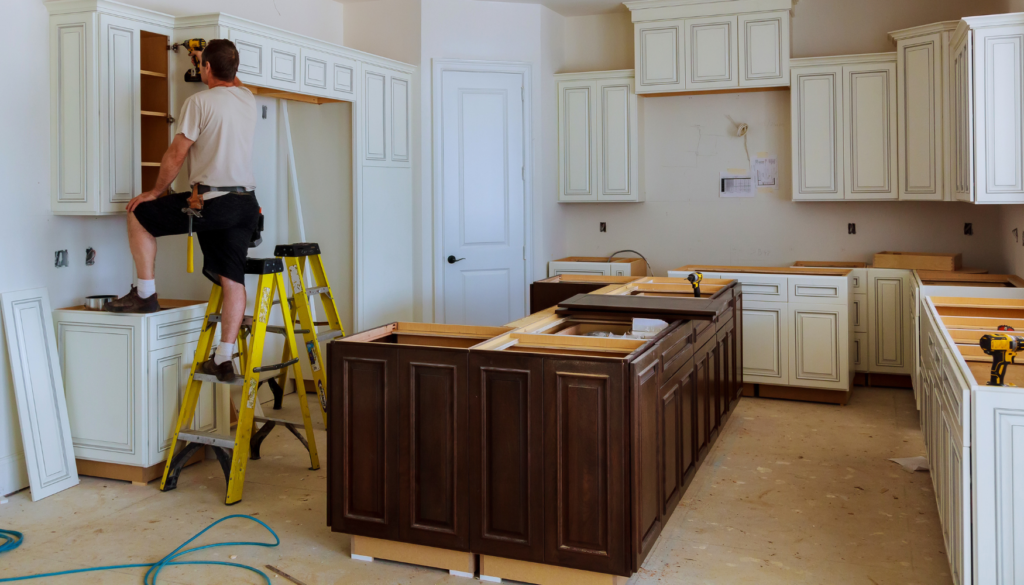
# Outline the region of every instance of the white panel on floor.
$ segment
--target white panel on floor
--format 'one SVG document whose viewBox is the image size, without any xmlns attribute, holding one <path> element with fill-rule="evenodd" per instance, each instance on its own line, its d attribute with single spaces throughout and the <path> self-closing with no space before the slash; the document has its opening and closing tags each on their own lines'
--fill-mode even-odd
<svg viewBox="0 0 1024 585">
<path fill-rule="evenodd" d="M 46 288 L 4 293 L 2 297 L 2 311 L 25 455 L 33 502 L 79 484 L 72 444 L 62 377 L 59 365 L 50 306 Z"/>
</svg>

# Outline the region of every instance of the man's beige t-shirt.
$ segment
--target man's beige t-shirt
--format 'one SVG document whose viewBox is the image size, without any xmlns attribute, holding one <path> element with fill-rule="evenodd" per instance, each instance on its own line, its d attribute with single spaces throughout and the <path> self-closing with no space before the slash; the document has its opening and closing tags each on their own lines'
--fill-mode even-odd
<svg viewBox="0 0 1024 585">
<path fill-rule="evenodd" d="M 250 190 L 256 189 L 252 167 L 252 152 L 257 113 L 256 103 L 252 93 L 244 87 L 225 87 L 221 86 L 199 92 L 187 98 L 183 104 L 179 121 L 178 132 L 194 142 L 188 153 L 189 184 L 194 185 L 198 183 L 212 187 L 240 186 Z M 210 199 L 225 193 L 210 191 L 204 195 L 204 199 Z"/>
</svg>

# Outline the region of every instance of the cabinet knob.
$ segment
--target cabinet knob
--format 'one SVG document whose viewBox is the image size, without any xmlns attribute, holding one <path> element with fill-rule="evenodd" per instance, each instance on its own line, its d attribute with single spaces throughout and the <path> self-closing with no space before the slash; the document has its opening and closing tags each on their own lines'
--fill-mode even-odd
<svg viewBox="0 0 1024 585">
<path fill-rule="evenodd" d="M 460 261 L 465 260 L 465 258 L 457 258 L 453 255 L 449 255 L 447 258 L 447 262 L 450 264 L 453 264 Z"/>
</svg>

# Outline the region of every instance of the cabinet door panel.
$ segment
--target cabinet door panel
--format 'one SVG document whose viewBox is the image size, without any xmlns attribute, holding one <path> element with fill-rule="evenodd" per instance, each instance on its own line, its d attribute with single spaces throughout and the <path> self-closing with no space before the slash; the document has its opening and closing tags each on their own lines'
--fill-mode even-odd
<svg viewBox="0 0 1024 585">
<path fill-rule="evenodd" d="M 685 87 L 682 64 L 683 42 L 683 20 L 650 23 L 635 24 L 635 54 L 637 77 L 637 94 L 648 93 L 682 91 Z"/>
<path fill-rule="evenodd" d="M 93 61 L 94 31 L 93 20 L 76 14 L 51 18 L 51 58 L 59 60 L 60 67 L 51 67 L 51 207 L 53 212 L 82 213 L 96 211 L 96 178 L 89 173 L 90 160 L 95 165 L 99 150 L 90 143 L 90 134 L 95 132 L 95 122 L 90 126 L 89 120 L 96 107 L 92 97 L 89 67 Z"/>
<path fill-rule="evenodd" d="M 293 91 L 299 91 L 302 66 L 300 62 L 300 47 L 276 40 L 270 42 L 269 65 L 269 76 L 266 84 L 271 87 Z"/>
<path fill-rule="evenodd" d="M 710 388 L 710 348 L 708 344 L 704 344 L 694 355 L 694 410 L 695 430 L 694 434 L 695 440 L 694 449 L 697 462 L 702 460 L 705 455 L 704 451 L 708 448 L 707 438 L 710 433 L 708 429 L 709 412 L 711 405 L 708 396 Z"/>
<path fill-rule="evenodd" d="M 662 514 L 666 522 L 681 500 L 686 474 L 693 465 L 694 459 L 692 451 L 693 443 L 692 437 L 688 436 L 692 431 L 692 404 L 686 403 L 692 399 L 692 359 L 689 359 L 661 389 L 659 417 L 662 431 L 660 440 L 664 454 L 661 461 L 662 495 Z"/>
<path fill-rule="evenodd" d="M 340 426 L 340 432 L 328 434 L 333 461 L 340 461 L 340 465 L 328 467 L 332 477 L 331 485 L 339 494 L 332 494 L 331 519 L 332 529 L 351 534 L 396 540 L 400 537 L 399 516 L 398 430 L 399 426 L 398 356 L 396 347 L 364 347 L 354 344 L 330 344 L 329 385 L 337 399 L 329 401 L 330 419 Z"/>
<path fill-rule="evenodd" d="M 1017 25 L 979 29 L 973 33 L 975 46 L 974 89 L 976 95 L 974 128 L 976 133 L 974 170 L 977 177 L 977 202 L 1024 202 L 1024 96 L 1024 34 Z"/>
<path fill-rule="evenodd" d="M 898 42 L 897 81 L 898 115 L 899 197 L 905 200 L 943 200 L 943 155 L 942 80 L 943 51 L 942 34 L 934 34 Z"/>
<path fill-rule="evenodd" d="M 139 53 L 140 49 L 139 30 L 136 24 L 128 20 L 100 15 L 101 40 L 100 49 L 100 81 L 101 174 L 100 181 L 102 197 L 99 211 L 107 213 L 123 211 L 124 205 L 138 192 L 141 179 L 140 152 L 140 106 Z"/>
<path fill-rule="evenodd" d="M 148 383 L 150 422 L 150 450 L 148 463 L 152 465 L 166 459 L 167 451 L 170 446 L 181 403 L 184 397 L 189 373 L 197 344 L 193 342 L 149 352 L 148 374 L 149 378 Z M 213 385 L 204 383 L 197 403 L 195 415 L 189 428 L 196 430 L 213 431 L 216 426 L 216 401 Z"/>
<path fill-rule="evenodd" d="M 470 483 L 471 549 L 476 552 L 535 562 L 544 561 L 543 536 L 543 377 L 541 360 L 531 356 L 519 356 L 490 351 L 485 357 L 474 352 L 470 356 Z"/>
<path fill-rule="evenodd" d="M 686 86 L 686 90 L 694 90 L 739 87 L 736 28 L 738 18 L 733 17 L 714 17 L 687 19 L 685 23 Z"/>
<path fill-rule="evenodd" d="M 410 159 L 409 102 L 409 80 L 403 77 L 391 76 L 390 81 L 390 94 L 391 108 L 390 112 L 391 142 L 392 146 L 391 153 L 392 162 L 408 163 Z"/>
<path fill-rule="evenodd" d="M 951 106 L 953 127 L 952 132 L 953 155 L 951 161 L 954 166 L 953 172 L 954 182 L 953 197 L 960 201 L 973 201 L 975 196 L 973 179 L 974 175 L 973 167 L 974 143 L 973 93 L 970 88 L 973 74 L 973 57 L 970 35 L 967 35 L 961 44 L 953 52 L 950 75 L 952 79 Z"/>
<path fill-rule="evenodd" d="M 626 402 L 623 385 L 624 372 L 622 364 L 580 360 L 546 359 L 544 367 L 545 419 L 545 562 L 603 573 L 623 574 L 626 570 L 626 472 L 624 447 Z"/>
<path fill-rule="evenodd" d="M 596 163 L 596 153 L 593 148 L 592 134 L 593 124 L 594 86 L 590 83 L 561 83 L 559 87 L 560 119 L 559 133 L 560 139 L 560 200 L 573 201 L 597 200 L 597 196 L 595 171 Z"/>
<path fill-rule="evenodd" d="M 364 135 L 364 158 L 369 161 L 385 161 L 387 157 L 387 75 L 385 71 L 363 64 L 363 81 Z"/>
<path fill-rule="evenodd" d="M 349 59 L 336 56 L 332 58 L 330 76 L 330 89 L 336 98 L 343 99 L 351 99 L 354 93 L 355 87 L 355 72 L 358 65 L 356 61 Z"/>
<path fill-rule="evenodd" d="M 244 83 L 265 86 L 269 78 L 270 39 L 236 30 L 230 30 L 229 39 L 234 43 L 239 54 L 239 64 L 237 75 Z"/>
<path fill-rule="evenodd" d="M 849 386 L 848 372 L 849 368 L 849 333 L 847 307 L 838 305 L 800 305 L 789 306 L 789 318 L 792 335 L 789 385 L 798 386 L 847 390 Z"/>
<path fill-rule="evenodd" d="M 663 529 L 663 482 L 660 475 L 663 468 L 664 446 L 661 442 L 663 430 L 661 412 L 661 378 L 660 361 L 656 352 L 649 352 L 630 365 L 632 384 L 633 415 L 632 424 L 633 468 L 632 472 L 633 484 L 633 547 L 637 555 L 635 565 L 640 567 Z"/>
<path fill-rule="evenodd" d="M 789 381 L 789 342 L 787 310 L 787 304 L 745 301 L 742 314 L 743 322 L 743 383 L 764 383 L 778 385 L 787 385 Z"/>
<path fill-rule="evenodd" d="M 867 294 L 854 294 L 850 305 L 851 319 L 854 331 L 859 332 L 867 333 L 869 319 L 867 310 L 868 308 Z"/>
<path fill-rule="evenodd" d="M 740 87 L 788 85 L 790 80 L 789 63 L 790 54 L 789 41 L 790 16 L 788 11 L 738 15 L 738 34 L 739 48 L 738 53 L 740 78 L 739 83 Z"/>
<path fill-rule="evenodd" d="M 633 173 L 632 126 L 635 122 L 635 98 L 633 98 L 632 84 L 626 79 L 620 83 L 599 85 L 600 104 L 599 182 L 599 200 L 630 200 L 636 198 Z"/>
<path fill-rule="evenodd" d="M 467 443 L 468 419 L 468 352 L 425 349 L 400 348 L 398 354 L 399 386 L 403 394 L 400 398 L 399 455 L 401 537 L 403 541 L 458 550 L 469 550 L 468 487 L 468 447 Z"/>
<path fill-rule="evenodd" d="M 333 88 L 332 78 L 333 70 L 333 56 L 302 47 L 300 51 L 301 63 L 301 89 L 303 93 L 324 96 L 328 96 Z"/>
<path fill-rule="evenodd" d="M 143 374 L 138 364 L 144 359 L 137 325 L 111 325 L 79 324 L 63 321 L 57 324 L 57 337 L 69 420 L 76 457 L 141 466 L 145 465 L 147 457 L 144 434 L 145 422 L 144 401 L 142 397 Z M 67 376 L 67 372 L 85 372 L 89 375 Z"/>
<path fill-rule="evenodd" d="M 792 70 L 791 99 L 791 114 L 793 153 L 794 200 L 833 200 L 844 199 L 843 150 L 843 112 L 842 71 L 840 67 L 825 66 L 821 67 L 803 67 Z"/>
<path fill-rule="evenodd" d="M 910 350 L 908 329 L 909 325 L 909 276 L 898 271 L 870 271 L 869 276 L 868 312 L 870 320 L 869 325 L 869 372 L 908 374 L 912 364 L 909 356 Z"/>
<path fill-rule="evenodd" d="M 898 199 L 897 191 L 896 70 L 895 62 L 843 66 L 845 140 L 844 145 L 845 199 Z"/>
<path fill-rule="evenodd" d="M 857 372 L 868 372 L 868 333 L 865 331 L 859 331 L 854 333 L 853 339 L 854 349 L 854 370 Z"/>
</svg>

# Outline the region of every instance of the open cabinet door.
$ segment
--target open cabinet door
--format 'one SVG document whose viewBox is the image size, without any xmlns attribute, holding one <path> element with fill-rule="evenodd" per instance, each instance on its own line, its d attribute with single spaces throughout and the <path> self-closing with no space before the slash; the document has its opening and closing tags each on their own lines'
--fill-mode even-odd
<svg viewBox="0 0 1024 585">
<path fill-rule="evenodd" d="M 79 484 L 61 373 L 49 301 L 46 288 L 28 290 L 4 293 L 1 297 L 3 317 L 26 463 L 29 476 L 32 500 L 36 501 Z"/>
</svg>

